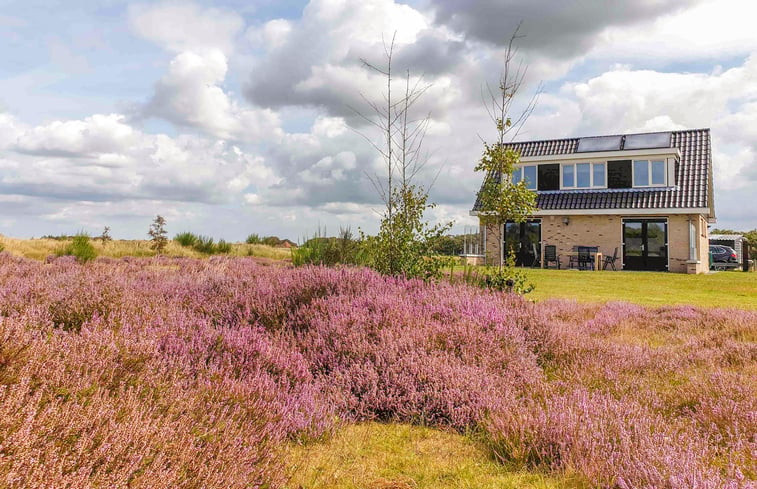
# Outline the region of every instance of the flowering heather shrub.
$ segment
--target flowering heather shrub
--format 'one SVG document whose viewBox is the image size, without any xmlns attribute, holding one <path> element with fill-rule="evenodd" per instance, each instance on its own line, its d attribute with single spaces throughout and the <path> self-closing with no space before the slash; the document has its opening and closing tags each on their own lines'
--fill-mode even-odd
<svg viewBox="0 0 757 489">
<path fill-rule="evenodd" d="M 288 268 L 261 266 L 247 258 L 175 259 L 98 259 L 85 266 L 64 257 L 41 263 L 0 254 L 0 487 L 280 487 L 285 481 L 280 446 L 324 436 L 340 422 L 372 419 L 418 423 L 475 432 L 504 464 L 568 474 L 591 487 L 754 487 L 757 476 L 757 345 L 757 313 L 734 310 L 704 310 L 688 307 L 651 309 L 625 304 L 587 305 L 561 301 L 533 304 L 514 296 L 468 287 L 383 277 L 366 269 Z"/>
</svg>

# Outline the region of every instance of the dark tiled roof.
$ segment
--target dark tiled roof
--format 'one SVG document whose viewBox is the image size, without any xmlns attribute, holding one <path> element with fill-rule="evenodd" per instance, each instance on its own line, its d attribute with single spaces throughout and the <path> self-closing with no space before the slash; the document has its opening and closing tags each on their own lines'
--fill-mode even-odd
<svg viewBox="0 0 757 489">
<path fill-rule="evenodd" d="M 710 175 L 711 167 L 710 129 L 672 131 L 670 147 L 678 148 L 681 154 L 680 163 L 676 165 L 675 178 L 675 186 L 658 189 L 618 189 L 543 191 L 537 192 L 537 205 L 540 210 L 588 209 L 649 209 L 672 208 L 697 208 L 712 207 L 710 200 L 712 179 Z M 505 145 L 520 152 L 521 157 L 532 157 L 570 154 L 577 153 L 579 138 L 509 143 Z M 473 211 L 480 210 L 480 202 L 477 198 Z"/>
</svg>

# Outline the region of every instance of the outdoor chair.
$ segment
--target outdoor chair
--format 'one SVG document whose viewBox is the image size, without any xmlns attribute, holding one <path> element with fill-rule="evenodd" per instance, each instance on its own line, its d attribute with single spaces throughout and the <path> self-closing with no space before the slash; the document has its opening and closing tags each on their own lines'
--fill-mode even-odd
<svg viewBox="0 0 757 489">
<path fill-rule="evenodd" d="M 571 269 L 578 266 L 578 257 L 577 252 L 579 247 L 577 246 L 573 246 L 572 248 L 572 252 L 569 256 L 569 262 L 568 267 Z"/>
<path fill-rule="evenodd" d="M 584 270 L 589 268 L 594 271 L 594 261 L 591 255 L 591 249 L 588 247 L 582 247 L 584 246 L 578 248 L 578 268 Z"/>
<path fill-rule="evenodd" d="M 557 255 L 556 246 L 554 245 L 545 245 L 544 254 L 544 262 L 545 268 L 549 268 L 549 263 L 555 263 L 557 268 L 560 269 L 560 262 L 559 255 Z"/>
<path fill-rule="evenodd" d="M 619 251 L 618 247 L 616 247 L 612 256 L 608 256 L 604 257 L 603 270 L 606 270 L 608 265 L 610 265 L 613 271 L 616 271 L 615 263 L 618 257 L 618 251 Z"/>
</svg>

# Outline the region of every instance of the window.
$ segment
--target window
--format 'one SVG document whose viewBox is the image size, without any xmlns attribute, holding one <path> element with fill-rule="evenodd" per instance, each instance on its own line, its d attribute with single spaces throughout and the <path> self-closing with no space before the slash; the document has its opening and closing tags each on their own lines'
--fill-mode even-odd
<svg viewBox="0 0 757 489">
<path fill-rule="evenodd" d="M 661 186 L 666 185 L 666 165 L 664 160 L 633 160 L 633 183 L 634 187 Z"/>
<path fill-rule="evenodd" d="M 593 164 L 593 172 L 592 176 L 593 180 L 593 187 L 606 187 L 606 174 L 605 163 L 599 164 Z"/>
<path fill-rule="evenodd" d="M 526 166 L 516 167 L 513 172 L 512 182 L 515 184 L 519 183 L 522 180 L 526 180 L 528 189 L 533 190 L 537 190 L 537 165 L 528 165 Z"/>
<path fill-rule="evenodd" d="M 567 187 L 569 188 L 575 186 L 574 179 L 574 173 L 575 165 L 566 165 L 562 167 L 563 171 L 563 187 Z"/>
<path fill-rule="evenodd" d="M 562 164 L 562 188 L 602 188 L 606 187 L 606 165 L 604 161 L 597 163 L 588 163 Z"/>
<path fill-rule="evenodd" d="M 582 188 L 587 188 L 591 186 L 591 165 L 588 163 L 581 163 L 576 165 L 576 186 Z"/>
</svg>

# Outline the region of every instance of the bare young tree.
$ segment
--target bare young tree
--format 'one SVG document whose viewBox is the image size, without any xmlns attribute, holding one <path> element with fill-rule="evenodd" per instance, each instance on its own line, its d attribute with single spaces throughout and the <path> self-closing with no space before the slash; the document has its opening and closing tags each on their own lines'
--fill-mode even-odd
<svg viewBox="0 0 757 489">
<path fill-rule="evenodd" d="M 391 218 L 401 203 L 396 201 L 398 190 L 405 189 L 415 184 L 415 180 L 428 161 L 428 153 L 421 151 L 430 120 L 430 113 L 416 119 L 412 118 L 412 109 L 432 85 L 423 82 L 423 77 L 419 77 L 413 82 L 409 68 L 405 70 L 403 91 L 398 97 L 394 88 L 396 82 L 393 63 L 396 43 L 396 31 L 389 43 L 383 42 L 385 62 L 383 67 L 361 58 L 361 62 L 366 69 L 385 77 L 386 88 L 381 104 L 362 94 L 361 96 L 371 110 L 372 114 L 366 114 L 358 110 L 351 108 L 356 115 L 370 126 L 378 130 L 382 136 L 378 142 L 368 134 L 358 129 L 353 129 L 362 137 L 381 155 L 385 163 L 385 171 L 382 175 L 366 173 L 385 206 L 385 216 Z M 430 190 L 420 185 L 415 185 L 426 191 Z"/>
<path fill-rule="evenodd" d="M 425 210 L 434 205 L 428 203 L 428 192 L 433 181 L 427 187 L 416 181 L 428 161 L 429 156 L 422 148 L 430 120 L 430 113 L 418 118 L 413 117 L 414 107 L 431 86 L 423 81 L 423 77 L 413 78 L 409 70 L 405 70 L 403 90 L 398 95 L 395 89 L 394 59 L 396 32 L 389 43 L 383 42 L 385 63 L 381 67 L 364 59 L 360 60 L 367 69 L 385 78 L 386 90 L 380 103 L 361 95 L 373 113 L 369 115 L 353 109 L 356 114 L 371 127 L 378 130 L 381 135 L 378 142 L 362 131 L 356 130 L 381 156 L 385 163 L 385 171 L 382 175 L 366 173 L 385 206 L 378 235 L 366 241 L 371 249 L 371 265 L 381 272 L 396 275 L 422 276 L 426 278 L 437 275 L 442 268 L 432 257 L 432 242 L 452 226 L 450 224 L 431 226 L 422 218 Z"/>
<path fill-rule="evenodd" d="M 483 139 L 484 152 L 475 170 L 484 173 L 484 182 L 479 193 L 480 210 L 479 215 L 481 223 L 493 232 L 501 244 L 504 226 L 508 221 L 523 222 L 536 211 L 536 194 L 528 189 L 525 180 L 514 184 L 512 180 L 514 170 L 519 161 L 520 155 L 511 149 L 505 148 L 505 143 L 515 138 L 534 110 L 541 90 L 540 85 L 533 96 L 517 114 L 513 115 L 514 103 L 524 81 L 527 70 L 521 60 L 515 67 L 517 51 L 514 43 L 521 37 L 518 33 L 520 28 L 520 23 L 509 40 L 505 53 L 503 69 L 496 92 L 487 82 L 486 92 L 482 94 L 485 108 L 496 129 L 496 139 L 494 143 L 488 143 Z M 500 268 L 506 258 L 504 251 L 498 258 Z"/>
<path fill-rule="evenodd" d="M 517 58 L 518 50 L 514 43 L 526 36 L 518 34 L 523 23 L 521 21 L 516 27 L 508 42 L 504 57 L 503 68 L 498 81 L 498 89 L 494 90 L 489 82 L 485 83 L 485 93 L 482 88 L 482 96 L 484 107 L 497 130 L 497 143 L 501 145 L 516 138 L 522 128 L 535 109 L 543 87 L 539 85 L 532 96 L 523 108 L 513 116 L 513 103 L 521 89 L 528 70 L 522 59 Z"/>
</svg>

